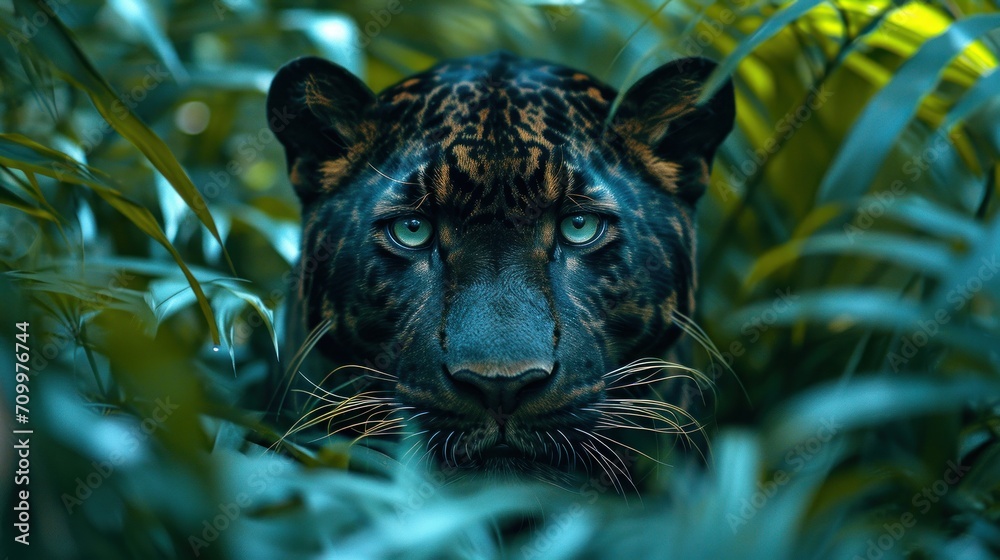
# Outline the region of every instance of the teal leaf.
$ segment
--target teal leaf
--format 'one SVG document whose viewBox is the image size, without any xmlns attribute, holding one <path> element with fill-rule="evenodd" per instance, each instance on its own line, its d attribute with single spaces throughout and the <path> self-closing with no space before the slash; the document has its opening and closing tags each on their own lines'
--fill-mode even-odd
<svg viewBox="0 0 1000 560">
<path fill-rule="evenodd" d="M 975 15 L 952 23 L 945 32 L 924 43 L 916 53 L 901 66 L 890 82 L 869 101 L 841 144 L 841 148 L 826 173 L 818 190 L 817 199 L 819 203 L 847 200 L 859 196 L 868 189 L 887 156 L 896 144 L 896 140 L 912 118 L 922 100 L 938 81 L 941 73 L 951 60 L 982 35 L 1000 27 L 1000 15 Z"/>
</svg>

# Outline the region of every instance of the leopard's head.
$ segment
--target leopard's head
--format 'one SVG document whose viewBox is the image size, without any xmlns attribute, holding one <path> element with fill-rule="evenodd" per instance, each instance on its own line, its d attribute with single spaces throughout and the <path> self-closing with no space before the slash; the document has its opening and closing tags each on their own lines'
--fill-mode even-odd
<svg viewBox="0 0 1000 560">
<path fill-rule="evenodd" d="M 644 394 L 653 380 L 686 374 L 659 361 L 680 335 L 694 304 L 694 205 L 705 190 L 714 153 L 734 124 L 734 97 L 729 82 L 699 102 L 713 63 L 690 57 L 665 64 L 636 83 L 622 96 L 590 75 L 557 65 L 501 53 L 441 63 L 376 95 L 344 68 L 318 58 L 300 58 L 281 68 L 268 95 L 269 124 L 286 150 L 290 179 L 303 207 L 302 251 L 291 306 L 293 351 L 304 344 L 323 356 L 331 367 L 301 372 L 315 397 L 306 416 L 337 429 L 386 433 L 404 425 L 425 443 L 423 455 L 447 466 L 492 470 L 547 468 L 564 471 L 575 464 L 617 469 L 615 438 L 602 430 L 648 427 L 646 423 L 682 429 L 686 420 L 671 405 Z M 333 371 L 332 366 L 364 366 Z"/>
</svg>

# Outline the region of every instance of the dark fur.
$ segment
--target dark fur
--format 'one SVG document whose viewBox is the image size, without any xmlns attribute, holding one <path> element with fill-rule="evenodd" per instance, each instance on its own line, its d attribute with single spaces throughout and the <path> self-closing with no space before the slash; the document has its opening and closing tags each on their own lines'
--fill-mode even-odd
<svg viewBox="0 0 1000 560">
<path fill-rule="evenodd" d="M 566 470 L 587 448 L 605 445 L 589 435 L 601 418 L 593 406 L 606 398 L 609 372 L 642 357 L 663 357 L 681 333 L 674 312 L 691 315 L 695 283 L 693 205 L 706 188 L 713 152 L 733 127 L 733 90 L 727 82 L 704 106 L 695 103 L 714 64 L 701 59 L 684 59 L 664 65 L 629 89 L 613 116 L 609 115 L 617 92 L 585 73 L 548 63 L 500 53 L 445 62 L 375 95 L 343 68 L 317 58 L 301 58 L 280 69 L 267 99 L 272 129 L 286 148 L 291 182 L 303 203 L 302 259 L 297 269 L 289 343 L 293 352 L 316 325 L 329 320 L 331 327 L 315 348 L 328 365 L 301 373 L 341 397 L 372 389 L 388 390 L 383 417 L 398 414 L 412 431 L 420 431 L 439 462 L 481 469 L 503 464 L 542 464 Z M 560 218 L 578 212 L 593 212 L 606 219 L 606 232 L 590 246 L 572 246 L 559 238 Z M 391 241 L 385 226 L 410 213 L 432 221 L 436 236 L 426 249 L 408 250 Z M 373 381 L 342 387 L 363 372 L 342 370 L 327 378 L 332 365 L 365 364 L 385 372 Z"/>
</svg>

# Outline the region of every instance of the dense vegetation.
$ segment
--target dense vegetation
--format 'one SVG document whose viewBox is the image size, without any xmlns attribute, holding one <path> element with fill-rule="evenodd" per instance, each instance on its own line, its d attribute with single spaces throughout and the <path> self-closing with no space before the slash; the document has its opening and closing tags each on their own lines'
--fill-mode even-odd
<svg viewBox="0 0 1000 560">
<path fill-rule="evenodd" d="M 30 427 L 30 547 L 15 542 L 20 489 L 11 444 L 0 453 L 4 551 L 25 558 L 595 558 L 1000 558 L 1000 219 L 997 192 L 1000 175 L 1000 13 L 994 0 L 917 2 L 800 0 L 794 3 L 754 1 L 367 0 L 356 2 L 65 0 L 0 2 L 0 120 L 0 289 L 5 296 L 0 327 L 3 431 Z M 247 399 L 277 358 L 288 270 L 298 254 L 297 203 L 286 183 L 283 155 L 265 123 L 264 96 L 276 67 L 302 53 L 325 55 L 360 74 L 375 91 L 439 59 L 499 49 L 557 60 L 623 86 L 671 57 L 697 55 L 724 61 L 718 76 L 732 75 L 738 90 L 738 128 L 720 152 L 700 214 L 699 324 L 705 333 L 693 364 L 715 381 L 709 469 L 645 442 L 665 467 L 649 461 L 646 493 L 618 492 L 598 477 L 572 492 L 526 485 L 442 485 L 439 478 L 398 465 L 392 448 L 372 449 L 336 438 L 273 450 L 280 437 Z M 29 364 L 30 421 L 16 424 L 17 362 Z M 30 322 L 27 361 L 15 354 L 21 322 Z"/>
</svg>

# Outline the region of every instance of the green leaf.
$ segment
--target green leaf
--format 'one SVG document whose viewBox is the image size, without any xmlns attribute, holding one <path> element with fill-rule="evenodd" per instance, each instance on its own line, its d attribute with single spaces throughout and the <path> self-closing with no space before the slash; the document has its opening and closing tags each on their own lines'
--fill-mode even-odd
<svg viewBox="0 0 1000 560">
<path fill-rule="evenodd" d="M 172 272 L 168 277 L 158 279 L 149 283 L 144 298 L 155 319 L 155 328 L 149 333 L 153 335 L 160 324 L 197 301 L 194 293 L 186 281 L 176 278 Z"/>
<path fill-rule="evenodd" d="M 958 313 L 951 303 L 934 305 L 917 302 L 902 297 L 899 292 L 887 289 L 862 287 L 858 288 L 829 288 L 799 294 L 790 292 L 787 296 L 746 306 L 728 315 L 725 327 L 730 333 L 737 333 L 745 326 L 759 324 L 789 326 L 801 323 L 825 324 L 832 332 L 839 332 L 855 326 L 866 326 L 888 331 L 898 331 L 908 334 L 923 332 L 926 337 L 940 337 L 941 341 L 970 352 L 988 357 L 996 342 L 989 332 L 979 328 L 964 325 L 957 321 Z"/>
<path fill-rule="evenodd" d="M 886 206 L 885 216 L 919 229 L 943 239 L 958 239 L 969 242 L 979 239 L 985 234 L 981 225 L 968 216 L 955 212 L 936 204 L 921 196 L 911 196 L 899 200 L 894 204 Z M 862 202 L 862 208 L 866 203 Z"/>
<path fill-rule="evenodd" d="M 1000 217 L 996 217 L 982 236 L 977 237 L 974 243 L 965 257 L 955 264 L 935 295 L 934 300 L 939 306 L 962 308 L 969 304 L 972 299 L 980 295 L 990 295 L 994 302 L 1000 302 Z"/>
<path fill-rule="evenodd" d="M 230 357 L 233 372 L 235 375 L 235 344 L 234 337 L 236 324 L 239 315 L 246 306 L 245 301 L 228 291 L 223 290 L 213 295 L 211 300 L 221 338 L 221 347 L 227 351 Z"/>
<path fill-rule="evenodd" d="M 1000 394 L 1000 381 L 968 376 L 949 379 L 918 377 L 904 377 L 888 372 L 881 375 L 856 377 L 846 384 L 835 382 L 825 384 L 809 390 L 795 397 L 775 411 L 768 420 L 772 427 L 769 431 L 772 448 L 786 449 L 789 442 L 800 442 L 816 436 L 824 426 L 835 431 L 844 431 L 879 425 L 916 416 L 961 409 L 971 401 L 990 395 Z"/>
<path fill-rule="evenodd" d="M 274 313 L 259 297 L 243 288 L 242 283 L 230 278 L 214 278 L 209 280 L 201 279 L 211 303 L 217 326 L 221 336 L 220 343 L 229 353 L 235 370 L 235 347 L 233 336 L 239 316 L 248 308 L 252 309 L 261 319 L 270 336 L 277 358 L 279 350 L 277 336 L 274 326 Z M 150 283 L 145 298 L 159 325 L 197 300 L 188 284 L 171 275 Z"/>
<path fill-rule="evenodd" d="M 135 0 L 110 0 L 107 5 L 113 10 L 126 22 L 133 27 L 142 40 L 150 46 L 157 56 L 168 68 L 171 74 L 180 82 L 186 81 L 187 74 L 172 44 L 168 38 L 161 24 L 156 20 L 154 11 Z"/>
<path fill-rule="evenodd" d="M 262 236 L 288 264 L 292 265 L 298 260 L 300 249 L 299 245 L 300 229 L 299 223 L 290 220 L 283 220 L 275 218 L 252 206 L 245 204 L 226 209 L 232 220 L 244 223 Z"/>
<path fill-rule="evenodd" d="M 980 77 L 963 95 L 959 102 L 954 105 L 947 115 L 945 121 L 937 128 L 941 132 L 945 132 L 960 122 L 966 119 L 986 104 L 997 102 L 997 93 L 1000 89 L 1000 70 L 994 69 L 990 74 Z"/>
<path fill-rule="evenodd" d="M 727 321 L 728 329 L 737 333 L 740 325 L 765 317 L 769 324 L 790 325 L 800 321 L 808 321 L 840 325 L 842 327 L 862 324 L 890 329 L 902 328 L 913 324 L 924 317 L 919 305 L 902 301 L 898 292 L 892 290 L 871 288 L 828 288 L 821 291 L 790 295 L 786 300 L 764 301 L 747 306 L 731 314 Z"/>
<path fill-rule="evenodd" d="M 759 282 L 787 264 L 795 262 L 802 257 L 822 254 L 839 255 L 857 255 L 897 264 L 934 275 L 944 274 L 953 264 L 949 246 L 944 243 L 901 235 L 868 231 L 853 234 L 831 233 L 818 235 L 802 240 L 793 239 L 758 257 L 746 280 L 745 287 L 750 290 Z"/>
<path fill-rule="evenodd" d="M 143 322 L 149 318 L 142 305 L 145 293 L 119 286 L 109 290 L 109 274 L 93 274 L 94 270 L 80 261 L 68 262 L 57 268 L 28 271 L 10 271 L 5 274 L 12 279 L 23 281 L 26 290 L 35 292 L 65 296 L 86 304 L 84 307 L 79 308 L 84 316 L 90 315 L 106 309 L 112 309 L 126 312 Z"/>
<path fill-rule="evenodd" d="M 951 60 L 982 35 L 1000 26 L 1000 15 L 978 15 L 951 24 L 944 33 L 924 43 L 913 57 L 906 61 L 888 84 L 869 101 L 841 145 L 840 150 L 827 171 L 817 192 L 818 202 L 823 203 L 856 197 L 867 190 L 890 152 L 896 144 L 896 139 L 911 120 L 922 100 L 938 81 L 941 73 Z"/>
<path fill-rule="evenodd" d="M 17 134 L 0 134 L 0 164 L 27 172 L 33 172 L 70 183 L 87 186 L 136 226 L 156 241 L 168 251 L 187 279 L 206 319 L 213 342 L 218 344 L 220 340 L 210 305 L 198 281 L 190 270 L 177 250 L 167 238 L 152 213 L 146 208 L 122 195 L 120 191 L 98 178 L 99 172 L 74 160 L 62 153 L 45 147 Z"/>
<path fill-rule="evenodd" d="M 88 256 L 87 261 L 88 269 L 103 271 L 110 273 L 121 270 L 152 278 L 180 278 L 178 269 L 174 263 L 147 258 L 116 256 L 110 255 L 108 256 Z M 217 271 L 202 267 L 189 265 L 189 268 L 201 284 L 208 284 L 230 278 L 221 276 Z M 47 265 L 55 268 L 72 266 L 76 261 L 71 258 L 55 258 Z"/>
<path fill-rule="evenodd" d="M 702 90 L 699 101 L 707 100 L 720 87 L 725 79 L 732 75 L 741 62 L 762 44 L 782 31 L 792 23 L 817 6 L 823 4 L 827 0 L 800 0 L 788 4 L 778 12 L 769 18 L 750 36 L 741 42 L 726 58 L 713 73 Z"/>
<path fill-rule="evenodd" d="M 254 309 L 263 321 L 265 327 L 268 331 L 275 351 L 275 359 L 279 358 L 279 350 L 277 334 L 274 327 L 274 314 L 273 310 L 266 306 L 260 297 L 247 291 L 234 286 L 226 286 L 229 292 L 241 300 L 247 305 Z"/>
<path fill-rule="evenodd" d="M 9 190 L 6 186 L 0 183 L 0 204 L 14 208 L 32 216 L 57 223 L 59 222 L 59 218 L 47 210 L 33 205 L 19 196 L 13 191 Z"/>
<path fill-rule="evenodd" d="M 86 93 L 102 116 L 110 125 L 144 154 L 158 171 L 164 176 L 223 248 L 223 252 L 230 268 L 235 269 L 205 201 L 184 170 L 163 141 L 137 117 L 119 97 L 96 69 L 77 44 L 72 34 L 55 14 L 43 3 L 36 4 L 26 0 L 13 0 L 17 11 L 22 14 L 32 14 L 40 10 L 47 14 L 50 20 L 48 24 L 39 27 L 35 36 L 31 38 L 31 44 L 41 59 L 50 63 L 57 74 Z"/>
</svg>

